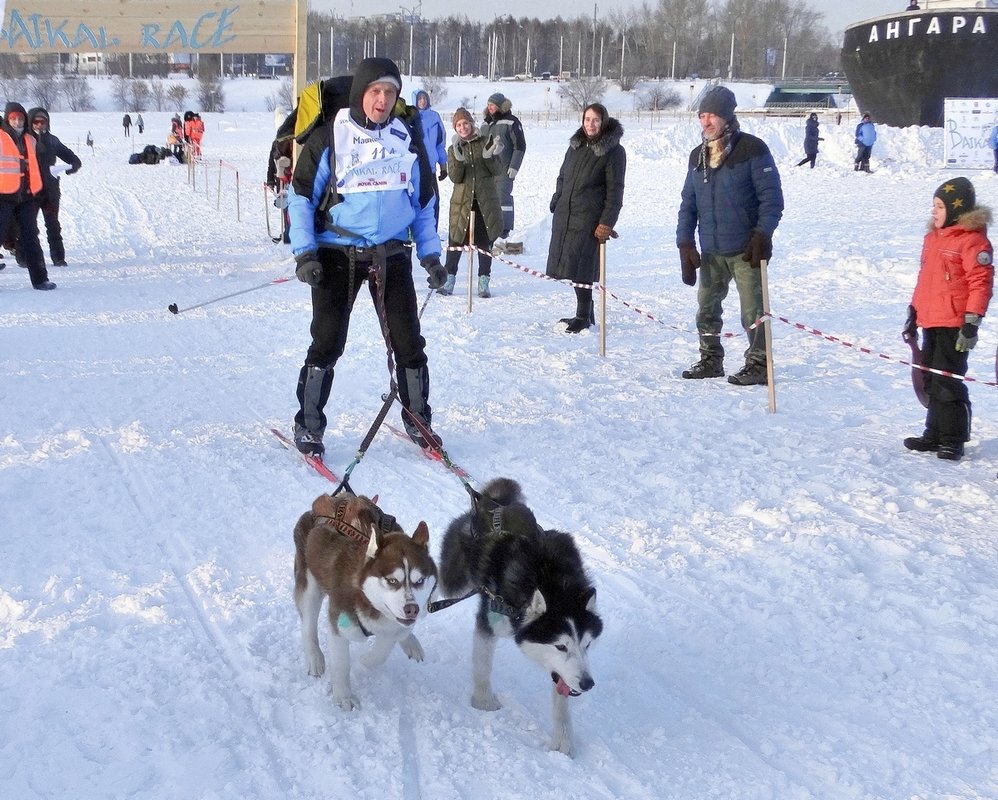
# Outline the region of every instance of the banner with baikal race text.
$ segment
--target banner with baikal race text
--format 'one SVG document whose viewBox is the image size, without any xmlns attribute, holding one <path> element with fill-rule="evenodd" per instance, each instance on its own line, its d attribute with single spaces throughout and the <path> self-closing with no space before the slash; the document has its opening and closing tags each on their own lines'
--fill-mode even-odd
<svg viewBox="0 0 998 800">
<path fill-rule="evenodd" d="M 963 169 L 982 169 L 991 170 L 994 166 L 994 154 L 988 143 L 990 133 L 998 122 L 998 98 L 944 98 L 944 166 Z"/>
<path fill-rule="evenodd" d="M 199 52 L 204 53 L 294 53 L 296 38 L 296 0 L 233 0 L 229 3 L 201 0 L 38 0 L 32 3 L 20 0 L 0 0 L 3 24 L 0 34 L 0 53 L 106 52 L 145 53 Z"/>
</svg>

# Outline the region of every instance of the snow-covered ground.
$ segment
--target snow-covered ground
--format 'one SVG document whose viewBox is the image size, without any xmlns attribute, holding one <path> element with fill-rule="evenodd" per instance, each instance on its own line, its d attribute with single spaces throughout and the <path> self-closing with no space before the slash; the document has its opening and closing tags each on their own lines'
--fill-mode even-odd
<svg viewBox="0 0 998 800">
<path fill-rule="evenodd" d="M 798 168 L 804 122 L 745 118 L 744 127 L 769 141 L 782 171 L 787 205 L 769 275 L 773 313 L 870 349 L 871 355 L 780 323 L 774 325 L 777 413 L 767 409 L 767 389 L 678 378 L 697 355 L 694 291 L 680 282 L 673 230 L 686 158 L 698 135 L 693 117 L 624 123 L 629 164 L 624 210 L 608 254 L 607 355 L 600 358 L 598 331 L 569 336 L 554 325 L 575 307 L 571 289 L 497 262 L 490 301 L 432 296 L 424 312 L 437 431 L 476 487 L 497 474 L 519 479 L 542 525 L 573 531 L 596 583 L 606 631 L 592 651 L 596 687 L 573 702 L 577 758 L 547 752 L 550 682 L 505 640 L 499 644 L 495 682 L 504 709 L 490 714 L 470 708 L 471 600 L 434 615 L 417 631 L 428 656 L 420 665 L 394 652 L 382 668 L 354 672 L 361 710 L 346 714 L 333 705 L 327 682 L 306 675 L 292 595 L 292 524 L 328 484 L 279 446 L 266 429 L 290 425 L 296 376 L 308 341 L 308 290 L 291 280 L 174 316 L 168 312 L 294 274 L 288 251 L 265 233 L 262 181 L 274 121 L 262 104 L 243 114 L 230 94 L 226 115 L 206 114 L 205 162 L 192 188 L 183 166 L 129 166 L 118 111 L 53 115 L 53 130 L 84 157 L 83 171 L 63 179 L 63 223 L 70 267 L 49 269 L 57 291 L 36 292 L 8 254 L 0 281 L 0 792 L 3 798 L 129 798 L 185 800 L 353 798 L 719 800 L 994 800 L 998 791 L 998 563 L 994 516 L 998 486 L 998 389 L 975 383 L 974 439 L 958 465 L 904 451 L 900 439 L 922 430 L 900 336 L 933 190 L 945 177 L 940 130 L 881 128 L 870 176 L 852 172 L 852 124 L 825 124 L 817 169 Z M 462 483 L 405 442 L 383 432 L 353 472 L 352 482 L 410 530 L 426 519 L 435 554 L 447 523 L 468 506 Z M 362 295 L 329 404 L 328 464 L 341 473 L 350 463 L 388 385 L 383 344 L 370 303 Z M 573 123 L 532 123 L 516 197 L 522 268 L 543 272 L 550 224 L 547 205 Z M 989 316 L 971 359 L 971 375 L 993 383 L 998 330 Z M 998 175 L 973 174 L 981 202 L 998 208 Z M 170 113 L 147 112 L 145 143 L 164 139 Z M 494 87 L 452 86 L 445 112 L 466 92 L 481 104 Z M 233 173 L 219 159 L 240 169 L 242 219 L 236 221 Z M 740 367 L 741 336 L 728 340 L 728 371 Z M 737 300 L 727 303 L 728 331 L 737 332 Z M 525 95 L 515 110 L 544 110 Z M 81 146 L 89 129 L 96 152 Z"/>
</svg>

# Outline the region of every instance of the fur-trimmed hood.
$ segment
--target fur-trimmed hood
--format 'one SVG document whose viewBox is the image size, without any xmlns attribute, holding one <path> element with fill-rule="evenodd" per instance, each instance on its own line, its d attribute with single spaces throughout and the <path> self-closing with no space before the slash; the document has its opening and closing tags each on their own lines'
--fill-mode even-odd
<svg viewBox="0 0 998 800">
<path fill-rule="evenodd" d="M 574 149 L 587 145 L 592 149 L 594 154 L 598 157 L 605 155 L 618 145 L 623 135 L 624 130 L 618 120 L 611 117 L 603 127 L 596 139 L 590 140 L 581 126 L 570 138 L 570 146 Z"/>
<path fill-rule="evenodd" d="M 958 217 L 953 224 L 939 230 L 943 233 L 951 230 L 962 229 L 969 231 L 985 231 L 992 220 L 992 210 L 988 207 L 978 205 Z M 933 220 L 930 217 L 927 228 L 930 233 L 935 229 Z"/>
</svg>

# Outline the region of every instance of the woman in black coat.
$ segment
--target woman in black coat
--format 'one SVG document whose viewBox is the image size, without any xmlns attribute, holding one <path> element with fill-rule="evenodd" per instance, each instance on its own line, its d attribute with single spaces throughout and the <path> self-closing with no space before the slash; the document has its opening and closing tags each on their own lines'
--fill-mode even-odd
<svg viewBox="0 0 998 800">
<path fill-rule="evenodd" d="M 814 168 L 818 151 L 818 142 L 823 140 L 819 135 L 819 124 L 817 114 L 812 111 L 806 123 L 804 142 L 805 157 L 796 165 L 799 166 L 809 162 L 812 168 Z"/>
<path fill-rule="evenodd" d="M 550 203 L 553 219 L 546 274 L 551 277 L 587 285 L 575 287 L 577 306 L 575 316 L 562 319 L 568 332 L 578 333 L 594 323 L 591 283 L 597 282 L 599 275 L 599 245 L 610 238 L 622 206 L 626 160 L 625 149 L 619 144 L 624 131 L 617 120 L 610 117 L 603 104 L 594 103 L 585 108 L 581 127 L 572 137 L 557 179 L 556 190 Z"/>
</svg>

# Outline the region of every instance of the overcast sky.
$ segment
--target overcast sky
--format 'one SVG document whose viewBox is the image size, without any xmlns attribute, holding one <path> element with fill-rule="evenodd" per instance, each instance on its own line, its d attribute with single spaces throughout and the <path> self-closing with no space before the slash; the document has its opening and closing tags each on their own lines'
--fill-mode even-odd
<svg viewBox="0 0 998 800">
<path fill-rule="evenodd" d="M 903 9 L 907 6 L 907 0 L 832 0 L 825 2 L 810 0 L 809 5 L 825 14 L 825 25 L 838 36 L 848 24 Z M 577 0 L 546 0 L 540 7 L 536 0 L 506 0 L 501 4 L 503 14 L 507 13 L 518 16 L 553 18 L 559 15 L 565 18 L 573 18 L 581 14 L 592 15 L 593 3 Z M 398 12 L 401 8 L 414 9 L 419 7 L 420 0 L 404 0 L 400 3 L 393 0 L 311 0 L 312 9 L 319 11 L 335 11 L 337 15 L 349 17 L 361 15 Z M 491 19 L 498 15 L 499 7 L 494 4 L 471 4 L 464 0 L 422 0 L 421 16 L 432 19 L 457 14 L 480 20 Z M 613 10 L 640 6 L 639 0 L 604 0 L 598 3 L 597 16 L 603 16 Z M 649 0 L 649 5 L 654 5 L 654 0 Z"/>
</svg>

